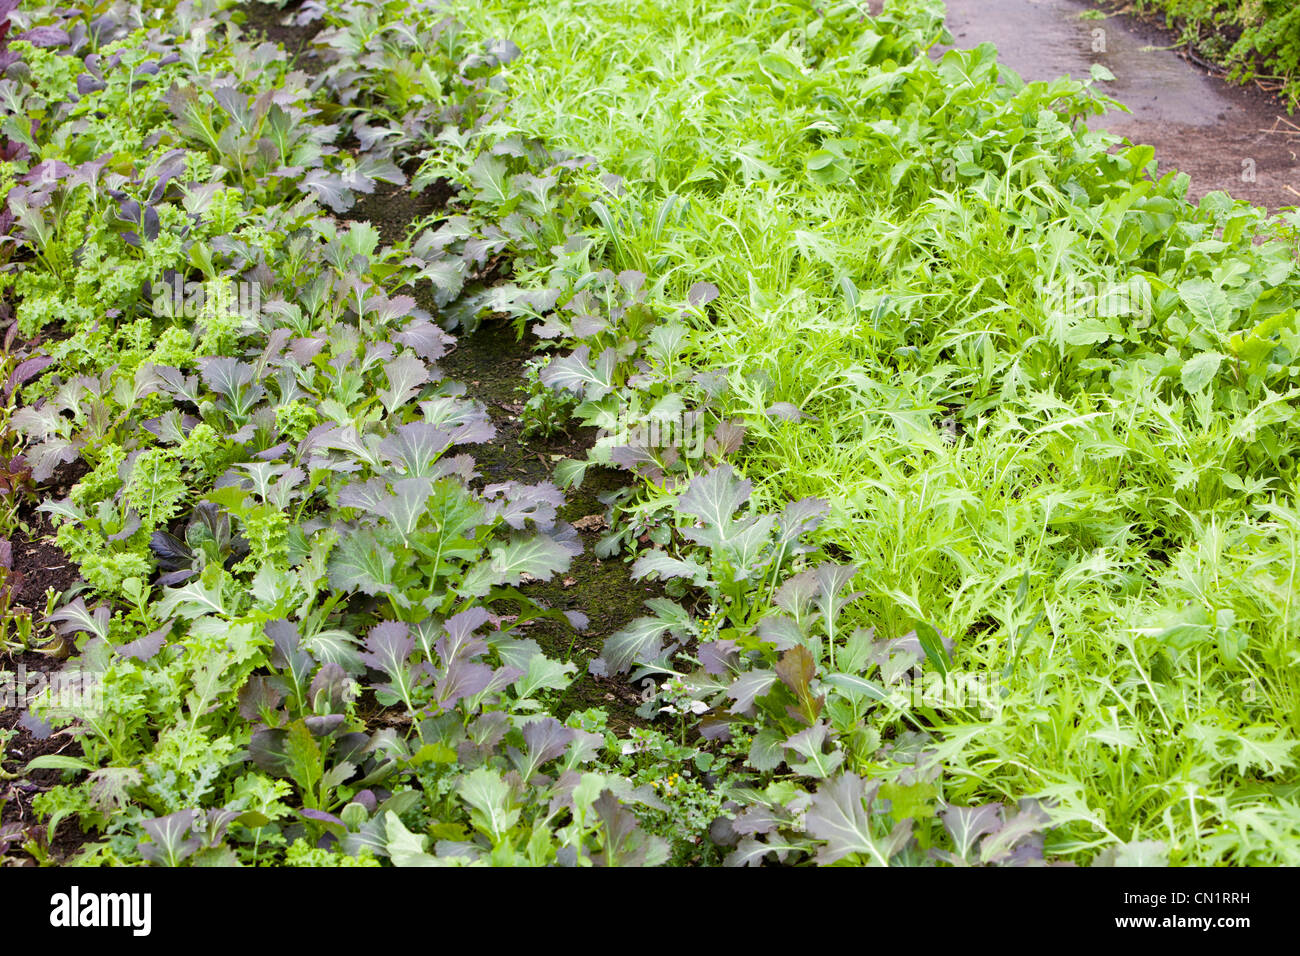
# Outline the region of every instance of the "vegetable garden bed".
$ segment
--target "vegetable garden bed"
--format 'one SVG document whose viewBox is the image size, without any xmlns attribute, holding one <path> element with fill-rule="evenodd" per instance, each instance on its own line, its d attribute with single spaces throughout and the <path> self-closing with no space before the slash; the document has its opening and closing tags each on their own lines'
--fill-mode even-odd
<svg viewBox="0 0 1300 956">
<path fill-rule="evenodd" d="M 1152 150 L 1086 128 L 1108 105 L 1092 79 L 1026 83 L 999 68 L 992 47 L 926 56 L 945 36 L 937 1 L 896 0 L 871 14 L 855 3 L 315 0 L 279 5 L 165 0 L 3 9 L 3 319 L 11 326 L 0 460 L 11 464 L 0 512 L 9 673 L 51 672 L 5 705 L 0 853 L 7 862 L 113 865 L 1275 864 L 1300 862 L 1296 455 L 1298 214 L 1276 216 L 1219 192 L 1189 203 L 1186 178 L 1156 170 Z"/>
</svg>

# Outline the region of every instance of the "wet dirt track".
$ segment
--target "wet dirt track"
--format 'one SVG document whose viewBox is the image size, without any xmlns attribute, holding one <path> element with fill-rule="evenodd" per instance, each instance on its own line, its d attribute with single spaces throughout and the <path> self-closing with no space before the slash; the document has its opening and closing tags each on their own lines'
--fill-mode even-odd
<svg viewBox="0 0 1300 956">
<path fill-rule="evenodd" d="M 1131 112 L 1114 111 L 1090 124 L 1155 148 L 1161 169 L 1176 168 L 1192 177 L 1188 198 L 1197 199 L 1216 189 L 1275 211 L 1300 204 L 1300 115 L 1291 118 L 1279 103 L 1254 88 L 1233 86 L 1165 47 L 1175 42 L 1171 34 L 1123 15 L 1097 20 L 1079 18 L 1094 5 L 1077 0 L 947 0 L 948 26 L 957 47 L 966 48 L 990 41 L 998 48 L 1000 61 L 1027 80 L 1047 80 L 1064 75 L 1086 80 L 1093 63 L 1104 65 L 1115 75 L 1115 82 L 1100 84 L 1102 92 L 1124 103 Z"/>
</svg>

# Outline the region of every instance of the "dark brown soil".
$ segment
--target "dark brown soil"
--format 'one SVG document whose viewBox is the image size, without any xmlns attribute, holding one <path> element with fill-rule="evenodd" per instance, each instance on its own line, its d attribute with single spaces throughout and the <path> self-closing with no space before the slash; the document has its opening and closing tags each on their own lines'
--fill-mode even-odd
<svg viewBox="0 0 1300 956">
<path fill-rule="evenodd" d="M 467 396 L 484 404 L 497 431 L 494 442 L 474 449 L 474 456 L 486 483 L 510 480 L 535 482 L 549 480 L 554 457 L 583 455 L 590 442 L 560 434 L 549 439 L 523 439 L 524 424 L 520 419 L 524 400 L 517 390 L 523 383 L 524 363 L 535 356 L 529 340 L 520 341 L 512 326 L 504 322 L 488 321 L 472 334 L 462 338 L 439 364 L 447 377 L 466 386 Z"/>
<path fill-rule="evenodd" d="M 253 0 L 237 8 L 237 15 L 242 15 L 244 31 L 259 34 L 268 41 L 280 44 L 294 61 L 295 67 L 313 75 L 319 72 L 324 65 L 311 47 L 313 38 L 325 27 L 323 20 L 317 20 L 304 27 L 285 25 L 282 20 L 301 5 L 295 0 L 282 6 Z"/>
<path fill-rule="evenodd" d="M 47 591 L 64 592 L 78 580 L 78 568 L 54 543 L 55 528 L 47 514 L 36 509 L 41 501 L 65 497 L 87 470 L 85 463 L 80 460 L 60 467 L 48 482 L 36 487 L 34 496 L 18 509 L 19 528 L 11 529 L 8 538 L 11 546 L 13 595 L 12 605 L 30 611 L 39 639 L 43 624 L 42 620 L 47 601 Z"/>
<path fill-rule="evenodd" d="M 30 535 L 16 535 L 11 538 L 14 571 L 22 574 L 22 585 L 16 597 L 16 603 L 35 611 L 43 611 L 46 603 L 46 591 L 51 588 L 58 592 L 66 591 L 78 578 L 78 569 L 57 546 L 53 541 L 54 530 L 46 513 L 35 512 L 25 521 L 31 530 Z"/>
<path fill-rule="evenodd" d="M 65 861 L 90 839 L 71 821 L 57 828 L 52 845 L 46 827 L 33 811 L 33 798 L 61 782 L 62 772 L 46 770 L 23 773 L 23 768 L 35 757 L 55 753 L 80 754 L 80 747 L 68 734 L 48 734 L 38 721 L 27 721 L 26 693 L 36 686 L 35 675 L 48 675 L 62 668 L 64 661 L 37 653 L 0 646 L 0 849 L 7 845 L 0 865 L 35 865 L 38 859 Z M 34 495 L 21 501 L 17 511 L 18 527 L 6 529 L 11 549 L 11 601 L 7 614 L 27 613 L 35 625 L 33 637 L 39 642 L 47 629 L 43 621 L 48 588 L 62 593 L 77 580 L 77 568 L 52 541 L 54 530 L 48 515 L 36 510 L 40 501 L 65 496 L 87 470 L 81 461 L 60 467 L 48 482 L 34 489 Z M 10 343 L 12 355 L 36 355 L 42 342 L 61 333 L 55 327 L 32 341 Z"/>
<path fill-rule="evenodd" d="M 1185 46 L 1169 51 L 1177 56 L 1188 72 L 1210 81 L 1222 97 L 1218 120 L 1209 126 L 1183 123 L 1151 124 L 1126 118 L 1107 127 L 1133 141 L 1154 145 L 1158 158 L 1188 174 L 1192 181 L 1188 196 L 1198 199 L 1209 191 L 1220 190 L 1275 212 L 1285 207 L 1300 205 L 1300 125 L 1279 97 L 1258 84 L 1239 85 L 1226 80 L 1226 71 L 1203 60 Z M 1124 4 L 1110 22 L 1122 22 L 1124 27 L 1153 47 L 1176 46 L 1181 36 L 1152 15 L 1138 17 Z M 1251 180 L 1246 174 L 1247 168 L 1255 175 Z"/>
<path fill-rule="evenodd" d="M 429 186 L 419 193 L 413 193 L 405 186 L 377 183 L 375 193 L 359 194 L 353 208 L 338 218 L 346 221 L 368 222 L 378 230 L 382 245 L 391 246 L 404 239 L 411 225 L 422 221 L 445 209 L 453 191 L 447 184 L 440 182 Z M 414 170 L 410 168 L 407 172 L 408 178 Z"/>
<path fill-rule="evenodd" d="M 66 734 L 37 735 L 21 724 L 26 710 L 20 697 L 22 689 L 34 674 L 49 674 L 60 669 L 64 662 L 35 653 L 27 652 L 9 658 L 0 656 L 0 687 L 7 688 L 0 695 L 0 739 L 16 730 L 0 751 L 0 832 L 19 827 L 22 837 L 11 841 L 9 860 L 20 859 L 15 854 L 28 842 L 35 843 L 39 853 L 57 861 L 65 861 L 93 837 L 80 831 L 74 822 L 66 820 L 57 827 L 53 843 L 49 843 L 47 827 L 33 811 L 32 802 L 36 796 L 62 782 L 63 772 L 56 770 L 38 770 L 25 774 L 22 769 L 34 758 L 49 754 L 81 755 L 81 749 L 75 740 Z M 21 865 L 35 865 L 36 859 L 24 853 Z M 6 683 L 15 688 L 10 700 Z"/>
</svg>

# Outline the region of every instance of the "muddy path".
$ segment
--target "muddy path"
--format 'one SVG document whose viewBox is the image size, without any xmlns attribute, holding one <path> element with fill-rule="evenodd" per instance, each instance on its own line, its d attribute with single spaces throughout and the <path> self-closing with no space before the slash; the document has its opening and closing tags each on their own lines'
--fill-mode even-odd
<svg viewBox="0 0 1300 956">
<path fill-rule="evenodd" d="M 1101 19 L 1081 19 L 1081 15 L 1097 8 L 1084 0 L 947 0 L 948 26 L 958 48 L 969 48 L 988 41 L 998 48 L 1000 60 L 1027 80 L 1047 80 L 1064 75 L 1086 79 L 1093 64 L 1102 64 L 1114 74 L 1115 82 L 1101 84 L 1103 92 L 1127 105 L 1131 113 L 1113 111 L 1089 124 L 1154 147 L 1161 169 L 1177 168 L 1191 177 L 1189 197 L 1196 200 L 1217 189 L 1275 211 L 1300 204 L 1300 116 L 1289 117 L 1279 101 L 1255 88 L 1231 85 L 1171 47 L 1178 39 L 1160 26 L 1120 13 Z"/>
</svg>

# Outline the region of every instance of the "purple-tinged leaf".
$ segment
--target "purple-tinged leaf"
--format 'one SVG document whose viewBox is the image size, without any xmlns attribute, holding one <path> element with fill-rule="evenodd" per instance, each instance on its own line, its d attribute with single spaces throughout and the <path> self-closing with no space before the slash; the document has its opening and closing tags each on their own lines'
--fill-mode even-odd
<svg viewBox="0 0 1300 956">
<path fill-rule="evenodd" d="M 341 488 L 338 493 L 338 504 L 340 508 L 354 508 L 370 514 L 378 514 L 383 502 L 389 497 L 387 483 L 381 478 L 372 478 L 363 482 L 354 482 Z"/>
<path fill-rule="evenodd" d="M 120 530 L 114 533 L 107 535 L 106 540 L 114 542 L 127 540 L 139 530 L 142 524 L 142 520 L 138 512 L 133 508 L 128 508 Z"/>
<path fill-rule="evenodd" d="M 1169 863 L 1169 847 L 1164 841 L 1134 841 L 1117 845 L 1108 846 L 1094 859 L 1091 865 L 1095 867 L 1167 867 Z"/>
<path fill-rule="evenodd" d="M 784 746 L 804 758 L 801 763 L 786 759 L 790 769 L 798 773 L 822 779 L 829 777 L 844 761 L 844 753 L 836 747 L 830 753 L 826 752 L 829 729 L 824 722 L 819 721 L 791 736 L 784 742 Z"/>
<path fill-rule="evenodd" d="M 650 836 L 641 830 L 634 815 L 621 806 L 617 798 L 611 790 L 606 789 L 592 805 L 602 823 L 603 837 L 601 850 L 594 860 L 597 865 L 608 866 L 658 866 L 668 860 L 668 843 L 661 838 Z"/>
<path fill-rule="evenodd" d="M 409 348 L 422 359 L 428 362 L 433 362 L 443 357 L 447 352 L 448 347 L 456 341 L 454 337 L 427 319 L 417 318 L 408 323 L 402 331 L 394 333 L 392 337 L 397 342 Z"/>
<path fill-rule="evenodd" d="M 708 569 L 692 559 L 677 559 L 656 548 L 642 554 L 633 564 L 631 576 L 634 580 L 640 580 L 654 573 L 662 580 L 674 578 L 684 578 L 691 581 L 697 586 L 702 586 L 708 578 Z"/>
<path fill-rule="evenodd" d="M 445 636 L 439 639 L 435 646 L 442 664 L 446 667 L 459 660 L 467 660 L 481 655 L 487 648 L 487 641 L 475 636 L 475 632 L 489 621 L 490 614 L 485 608 L 476 605 L 447 619 L 443 625 Z"/>
<path fill-rule="evenodd" d="M 995 864 L 1009 862 L 1013 854 L 1025 841 L 1041 836 L 1041 831 L 1051 824 L 1050 814 L 1036 801 L 1031 799 L 1022 799 L 1019 804 L 1017 813 L 1007 818 L 1001 828 L 985 837 L 980 846 L 980 862 Z"/>
<path fill-rule="evenodd" d="M 732 822 L 732 827 L 740 836 L 753 836 L 770 834 L 791 824 L 792 815 L 784 810 L 761 803 L 746 807 Z"/>
<path fill-rule="evenodd" d="M 71 44 L 71 35 L 65 30 L 52 26 L 38 26 L 18 35 L 15 39 L 30 43 L 34 46 L 47 49 Z"/>
<path fill-rule="evenodd" d="M 408 662 L 416 646 L 416 641 L 406 623 L 385 620 L 371 628 L 365 640 L 365 651 L 358 655 L 363 663 L 386 674 L 396 683 L 400 682 L 408 667 Z"/>
<path fill-rule="evenodd" d="M 143 662 L 147 662 L 157 655 L 165 645 L 171 629 L 171 623 L 167 622 L 164 626 L 137 640 L 118 646 L 116 650 L 121 656 L 134 659 Z"/>
<path fill-rule="evenodd" d="M 470 569 L 461 583 L 460 592 L 466 596 L 483 597 L 496 585 L 516 586 L 523 583 L 525 576 L 546 582 L 557 573 L 567 570 L 573 557 L 581 553 L 581 544 L 576 541 L 576 535 L 569 527 L 566 532 L 559 528 L 555 534 L 538 534 L 530 536 L 513 535 L 508 543 L 493 545 L 488 559 L 480 562 Z"/>
<path fill-rule="evenodd" d="M 539 375 L 541 382 L 551 388 L 561 388 L 583 396 L 589 400 L 598 401 L 613 389 L 613 373 L 618 358 L 613 348 L 604 350 L 593 368 L 590 362 L 590 347 L 581 344 L 570 356 L 552 359 L 541 371 Z"/>
<path fill-rule="evenodd" d="M 301 191 L 311 193 L 320 201 L 327 205 L 335 214 L 346 213 L 355 203 L 354 193 L 344 186 L 342 178 L 323 169 L 313 169 L 298 181 L 298 187 Z"/>
<path fill-rule="evenodd" d="M 618 274 L 617 279 L 620 286 L 630 295 L 635 296 L 641 289 L 644 285 L 647 277 L 644 272 L 633 270 L 626 270 Z"/>
<path fill-rule="evenodd" d="M 160 202 L 165 196 L 168 184 L 172 180 L 183 175 L 187 168 L 188 151 L 181 149 L 176 149 L 170 151 L 153 164 L 146 173 L 146 177 L 155 179 L 155 185 L 148 198 L 150 204 Z"/>
<path fill-rule="evenodd" d="M 523 780 L 527 783 L 542 765 L 564 754 L 573 738 L 575 732 L 554 718 L 548 716 L 528 723 L 523 728 L 522 733 L 526 747 L 522 754 L 511 747 L 509 757 Z"/>
<path fill-rule="evenodd" d="M 342 836 L 347 830 L 346 824 L 338 817 L 325 811 L 311 808 L 298 809 L 299 814 L 306 819 L 322 824 L 337 836 Z"/>
<path fill-rule="evenodd" d="M 662 481 L 663 473 L 659 466 L 658 458 L 646 447 L 637 445 L 622 445 L 611 448 L 609 456 L 611 463 L 657 483 Z"/>
<path fill-rule="evenodd" d="M 323 703 L 330 712 L 342 716 L 341 713 L 353 695 L 353 686 L 346 673 L 340 665 L 334 662 L 327 662 L 320 667 L 310 686 L 309 695 L 311 706 L 319 708 Z"/>
<path fill-rule="evenodd" d="M 445 711 L 454 707 L 461 699 L 473 696 L 488 688 L 493 680 L 494 673 L 492 668 L 485 664 L 459 659 L 452 663 L 445 675 L 434 687 L 434 695 L 440 707 Z"/>
<path fill-rule="evenodd" d="M 1002 805 L 992 803 L 969 807 L 950 806 L 939 813 L 944 826 L 952 840 L 959 858 L 969 861 L 971 852 L 980 838 L 1001 828 L 1003 824 Z"/>
<path fill-rule="evenodd" d="M 180 370 L 166 366 L 153 366 L 153 371 L 159 381 L 160 389 L 167 394 L 178 400 L 185 401 L 195 404 L 199 403 L 199 380 L 197 376 L 185 376 Z"/>
<path fill-rule="evenodd" d="M 797 423 L 807 417 L 797 406 L 788 402 L 778 402 L 765 409 L 765 414 L 769 417 Z"/>
<path fill-rule="evenodd" d="M 80 455 L 80 440 L 74 441 L 58 437 L 51 437 L 28 451 L 26 457 L 31 470 L 32 479 L 38 483 L 46 481 L 52 477 L 59 466 L 76 461 Z"/>
<path fill-rule="evenodd" d="M 408 539 L 416 530 L 426 512 L 433 486 L 432 479 L 423 477 L 406 477 L 393 482 L 393 492 L 381 502 L 378 511 L 381 516 L 386 518 L 404 539 Z"/>
<path fill-rule="evenodd" d="M 747 431 L 745 427 L 731 422 L 720 422 L 712 435 L 705 441 L 705 453 L 716 458 L 726 457 L 739 449 L 743 443 Z"/>
<path fill-rule="evenodd" d="M 715 284 L 708 282 L 696 282 L 688 291 L 687 298 L 690 305 L 694 308 L 701 308 L 719 296 L 719 289 Z"/>
<path fill-rule="evenodd" d="M 336 713 L 324 715 L 311 715 L 303 718 L 303 724 L 313 737 L 323 738 L 334 735 L 337 731 L 345 726 L 347 718 L 345 714 Z M 352 766 L 349 764 L 340 764 L 339 766 Z"/>
<path fill-rule="evenodd" d="M 50 738 L 54 731 L 53 727 L 42 719 L 29 709 L 22 709 L 18 722 L 18 726 L 25 730 L 36 740 L 45 740 Z"/>
<path fill-rule="evenodd" d="M 580 339 L 591 338 L 605 331 L 609 327 L 609 323 L 603 318 L 599 316 L 585 314 L 574 317 L 571 324 L 571 337 Z"/>
<path fill-rule="evenodd" d="M 139 853 L 146 861 L 159 865 L 176 867 L 201 847 L 202 841 L 190 833 L 198 818 L 198 810 L 184 810 L 166 816 L 143 820 L 140 824 L 153 841 L 139 843 Z"/>
<path fill-rule="evenodd" d="M 878 836 L 869 809 L 875 798 L 878 783 L 866 781 L 851 773 L 845 773 L 824 783 L 813 797 L 805 818 L 807 834 L 826 845 L 817 854 L 817 863 L 829 864 L 855 853 L 872 865 L 888 866 L 891 858 L 904 848 L 910 837 L 912 820 L 901 821 L 888 835 Z"/>
<path fill-rule="evenodd" d="M 311 364 L 312 360 L 320 353 L 327 341 L 323 336 L 295 337 L 289 344 L 289 356 L 299 365 L 305 367 Z"/>
<path fill-rule="evenodd" d="M 767 695 L 776 684 L 777 676 L 772 670 L 752 670 L 738 676 L 727 690 L 727 695 L 735 701 L 729 712 L 736 714 L 745 714 L 751 712 L 757 698 Z"/>
<path fill-rule="evenodd" d="M 490 501 L 486 513 L 488 518 L 500 517 L 513 529 L 522 530 L 528 520 L 532 520 L 540 530 L 548 530 L 553 524 L 559 507 L 565 503 L 564 495 L 554 484 L 547 482 L 529 485 L 514 481 L 486 486 L 482 496 Z"/>
<path fill-rule="evenodd" d="M 93 611 L 87 608 L 84 598 L 78 597 L 49 616 L 48 623 L 64 624 L 59 629 L 60 633 L 88 632 L 102 639 L 107 639 L 112 608 L 105 604 L 98 605 Z"/>
<path fill-rule="evenodd" d="M 31 185 L 44 185 L 49 187 L 65 178 L 73 171 L 73 167 L 63 161 L 51 159 L 42 161 L 31 168 L 28 173 L 20 178 L 23 183 Z"/>
<path fill-rule="evenodd" d="M 444 451 L 450 447 L 453 441 L 453 433 L 424 422 L 415 422 L 399 426 L 379 443 L 380 457 L 391 466 L 409 477 L 432 476 L 435 464 Z"/>
<path fill-rule="evenodd" d="M 752 484 L 749 480 L 736 478 L 733 468 L 727 464 L 723 464 L 702 475 L 694 477 L 678 501 L 677 510 L 702 520 L 706 529 L 715 530 L 723 535 L 731 528 L 733 514 L 749 499 L 752 491 Z"/>
<path fill-rule="evenodd" d="M 271 678 L 261 675 L 255 675 L 250 677 L 240 689 L 237 696 L 238 711 L 245 720 L 252 721 L 262 720 L 263 712 L 272 712 L 278 707 L 284 696 L 275 686 Z"/>
<path fill-rule="evenodd" d="M 220 395 L 231 398 L 239 395 L 244 388 L 253 382 L 256 374 L 255 368 L 234 358 L 220 357 L 200 360 L 200 373 L 205 384 Z"/>
<path fill-rule="evenodd" d="M 507 38 L 496 38 L 486 41 L 485 46 L 487 54 L 503 65 L 512 62 L 522 54 L 518 44 Z"/>
<path fill-rule="evenodd" d="M 431 474 L 435 479 L 442 478 L 457 478 L 462 485 L 469 485 L 478 475 L 475 469 L 475 461 L 471 455 L 461 454 L 439 460 L 435 465 Z"/>
<path fill-rule="evenodd" d="M 790 503 L 783 509 L 779 524 L 780 528 L 775 545 L 778 550 L 786 549 L 788 554 L 790 545 L 816 528 L 829 511 L 830 507 L 827 501 L 819 498 L 809 497 Z"/>
<path fill-rule="evenodd" d="M 468 271 L 467 264 L 459 258 L 447 258 L 439 255 L 424 262 L 423 267 L 415 273 L 415 279 L 428 279 L 433 286 L 433 302 L 440 309 L 444 309 L 458 298 L 464 289 Z"/>
<path fill-rule="evenodd" d="M 842 609 L 861 596 L 861 592 L 843 593 L 843 589 L 849 584 L 857 573 L 857 567 L 850 565 L 840 565 L 828 562 L 818 566 L 814 572 L 819 588 L 819 592 L 816 600 L 824 622 L 831 625 L 836 621 Z"/>
<path fill-rule="evenodd" d="M 462 742 L 459 747 L 459 757 L 463 763 L 473 763 L 473 756 L 482 757 L 492 753 L 505 736 L 510 726 L 508 717 L 504 711 L 489 711 L 474 719 L 467 729 L 468 740 Z"/>
<path fill-rule="evenodd" d="M 787 578 L 774 595 L 774 604 L 797 619 L 802 619 L 807 616 L 819 591 L 819 584 L 814 571 L 810 569 Z"/>
<path fill-rule="evenodd" d="M 807 641 L 807 636 L 800 628 L 794 619 L 781 615 L 769 615 L 761 620 L 758 625 L 757 632 L 759 637 L 772 644 L 775 649 L 781 651 L 786 651 L 803 644 Z"/>
<path fill-rule="evenodd" d="M 657 617 L 643 615 L 612 635 L 605 641 L 601 655 L 592 665 L 598 665 L 605 674 L 626 672 L 634 663 L 653 661 L 661 655 L 663 648 L 662 637 L 672 627 L 672 623 Z"/>
<path fill-rule="evenodd" d="M 738 644 L 734 641 L 727 639 L 716 639 L 701 644 L 697 650 L 696 655 L 706 674 L 717 677 L 724 676 L 738 667 Z"/>
<path fill-rule="evenodd" d="M 272 667 L 291 674 L 295 684 L 302 686 L 316 665 L 314 658 L 303 648 L 300 634 L 297 625 L 287 620 L 276 620 L 265 623 L 264 632 L 272 641 L 270 660 Z"/>
<path fill-rule="evenodd" d="M 361 307 L 367 318 L 384 325 L 391 323 L 395 319 L 405 317 L 411 314 L 415 308 L 415 300 L 412 296 L 400 295 L 391 297 L 378 293 L 366 298 Z"/>
<path fill-rule="evenodd" d="M 359 590 L 369 595 L 374 596 L 387 592 L 393 585 L 392 573 L 396 565 L 396 559 L 391 550 L 370 531 L 364 529 L 346 537 L 337 547 L 329 562 L 329 578 L 332 587 L 345 591 Z"/>
</svg>

